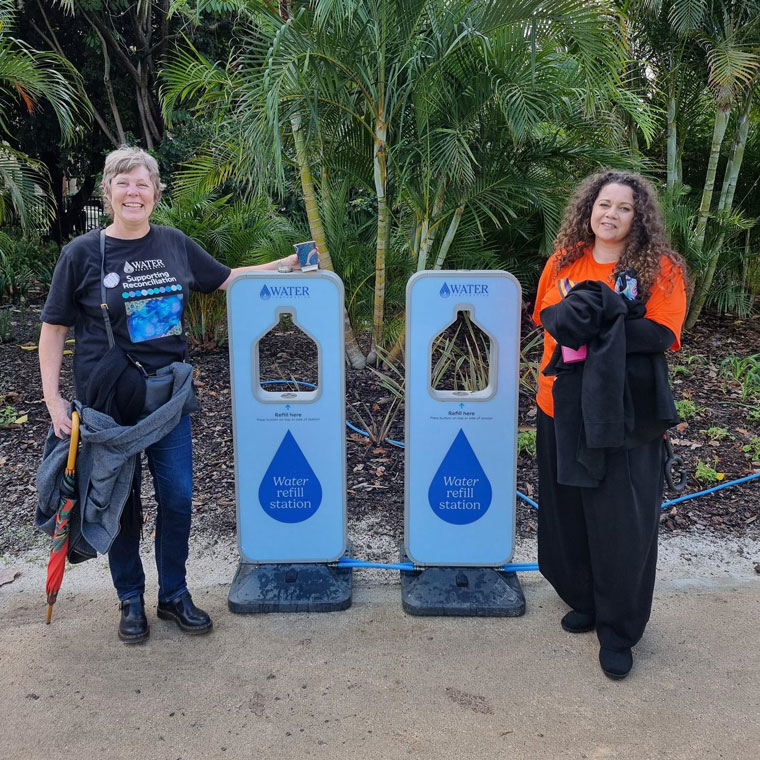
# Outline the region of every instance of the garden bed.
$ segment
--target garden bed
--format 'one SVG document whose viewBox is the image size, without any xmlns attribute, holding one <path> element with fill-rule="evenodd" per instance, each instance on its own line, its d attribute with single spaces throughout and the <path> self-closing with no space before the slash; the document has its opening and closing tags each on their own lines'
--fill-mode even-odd
<svg viewBox="0 0 760 760">
<path fill-rule="evenodd" d="M 682 413 L 689 417 L 671 432 L 675 453 L 683 459 L 688 481 L 684 495 L 760 472 L 760 361 L 747 360 L 754 348 L 760 348 L 760 326 L 756 320 L 741 321 L 707 315 L 692 333 L 685 337 L 683 350 L 669 356 L 675 395 Z M 0 487 L 4 528 L 0 535 L 0 553 L 17 555 L 48 540 L 34 531 L 32 522 L 36 499 L 34 480 L 48 426 L 47 412 L 42 401 L 32 308 L 22 319 L 18 309 L 12 309 L 10 341 L 0 345 L 0 404 L 6 421 L 15 415 L 27 420 L 0 428 Z M 201 411 L 193 417 L 195 460 L 194 533 L 208 544 L 227 543 L 235 531 L 235 498 L 228 356 L 226 349 L 193 353 Z M 387 559 L 387 547 L 402 541 L 404 488 L 403 448 L 347 430 L 347 469 L 349 536 L 354 526 L 371 524 L 379 549 L 362 559 Z M 708 532 L 737 538 L 747 534 L 760 537 L 760 479 L 691 500 L 663 510 L 662 529 L 670 533 Z M 387 417 L 393 418 L 384 432 L 388 438 L 403 442 L 403 405 L 395 416 L 387 414 L 394 398 L 371 371 L 346 370 L 347 420 L 357 427 L 381 430 Z M 517 488 L 529 498 L 537 498 L 537 476 L 535 460 L 528 449 L 537 411 L 531 394 L 521 391 L 519 421 L 524 446 L 518 458 Z M 272 349 L 264 358 L 270 363 L 272 376 L 286 368 L 298 368 L 305 350 L 298 339 Z M 519 498 L 517 510 L 518 535 L 526 537 L 536 533 L 536 512 Z M 154 508 L 149 489 L 144 483 L 146 530 L 151 530 Z M 64 357 L 63 387 L 71 388 L 71 356 Z M 296 379 L 313 380 L 308 366 L 302 366 Z M 680 494 L 666 492 L 666 500 Z"/>
</svg>

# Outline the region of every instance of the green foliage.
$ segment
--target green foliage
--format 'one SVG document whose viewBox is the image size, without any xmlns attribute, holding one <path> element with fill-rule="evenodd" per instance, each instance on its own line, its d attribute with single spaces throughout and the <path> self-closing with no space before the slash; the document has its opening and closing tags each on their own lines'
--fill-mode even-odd
<svg viewBox="0 0 760 760">
<path fill-rule="evenodd" d="M 678 364 L 672 367 L 671 372 L 674 377 L 681 375 L 686 377 L 690 377 L 693 375 L 693 371 L 684 365 Z"/>
<path fill-rule="evenodd" d="M 292 254 L 292 243 L 301 239 L 285 219 L 277 215 L 270 202 L 263 197 L 252 197 L 238 200 L 231 194 L 226 195 L 198 190 L 191 192 L 180 192 L 161 201 L 154 211 L 152 221 L 180 229 L 219 261 L 232 268 L 263 263 Z M 226 322 L 226 310 L 224 294 L 218 291 L 210 294 L 193 293 L 189 300 L 186 314 L 189 336 L 192 343 L 209 347 L 217 345 L 224 341 Z"/>
<path fill-rule="evenodd" d="M 0 426 L 11 424 L 18 418 L 17 410 L 10 404 L 5 404 L 0 407 Z"/>
<path fill-rule="evenodd" d="M 537 327 L 524 336 L 521 341 L 520 356 L 520 388 L 528 393 L 533 394 L 537 391 L 541 352 L 541 348 L 543 344 L 543 328 Z"/>
<path fill-rule="evenodd" d="M 694 401 L 690 399 L 682 399 L 675 402 L 677 412 L 680 419 L 686 421 L 692 419 L 696 416 L 698 409 Z"/>
<path fill-rule="evenodd" d="M 755 408 L 753 409 L 749 409 L 747 413 L 747 421 L 751 423 L 760 422 L 760 408 Z"/>
<path fill-rule="evenodd" d="M 631 167 L 638 159 L 629 152 L 622 125 L 637 124 L 647 141 L 656 133 L 655 117 L 644 99 L 620 85 L 624 45 L 622 26 L 613 4 L 559 0 L 512 3 L 476 0 L 431 3 L 426 0 L 340 0 L 280 6 L 284 19 L 274 4 L 242 4 L 236 47 L 225 63 L 217 63 L 191 45 L 178 50 L 164 68 L 162 91 L 165 116 L 170 120 L 180 107 L 189 107 L 217 130 L 212 143 L 194 157 L 177 182 L 207 190 L 231 182 L 292 195 L 292 167 L 299 168 L 314 238 L 324 225 L 327 248 L 346 284 L 347 304 L 351 321 L 360 325 L 371 311 L 376 342 L 391 340 L 398 329 L 405 279 L 416 268 L 508 268 L 520 271 L 526 283 L 536 277 L 536 251 L 549 249 L 568 193 L 568 180 L 605 164 Z M 354 226 L 330 223 L 342 213 L 332 194 L 367 202 L 366 224 L 358 206 L 344 213 L 358 217 Z M 499 238 L 502 231 L 519 243 L 507 248 Z"/>
<path fill-rule="evenodd" d="M 475 392 L 484 390 L 488 386 L 490 379 L 490 369 L 491 349 L 489 337 L 472 322 L 470 312 L 462 311 L 455 322 L 433 340 L 431 348 L 431 386 L 433 390 L 460 391 Z"/>
<path fill-rule="evenodd" d="M 518 455 L 525 455 L 531 457 L 535 457 L 537 452 L 536 447 L 536 430 L 518 431 L 517 442 L 517 447 Z"/>
<path fill-rule="evenodd" d="M 721 362 L 720 373 L 721 377 L 728 383 L 740 386 L 743 401 L 751 397 L 757 397 L 760 393 L 760 353 L 745 357 L 728 357 Z"/>
<path fill-rule="evenodd" d="M 366 366 L 377 378 L 380 386 L 391 393 L 390 402 L 384 413 L 379 406 L 375 411 L 365 404 L 358 405 L 349 403 L 349 407 L 357 417 L 363 429 L 368 435 L 371 441 L 378 444 L 387 440 L 391 432 L 394 423 L 405 401 L 405 375 L 403 369 L 393 362 L 388 353 L 378 348 L 378 366 L 382 365 L 383 369 L 369 365 Z"/>
<path fill-rule="evenodd" d="M 33 234 L 24 235 L 19 228 L 8 228 L 0 231 L 0 299 L 18 303 L 28 295 L 30 288 L 36 284 L 48 285 L 59 253 L 58 247 L 53 243 L 44 243 Z"/>
<path fill-rule="evenodd" d="M 717 471 L 713 465 L 717 464 L 717 460 L 714 459 L 712 464 L 706 463 L 701 460 L 697 460 L 694 476 L 697 481 L 704 485 L 708 485 L 722 480 L 722 474 Z"/>
<path fill-rule="evenodd" d="M 370 406 L 365 403 L 357 404 L 349 403 L 348 406 L 358 419 L 361 427 L 368 436 L 371 442 L 377 445 L 387 442 L 396 419 L 401 409 L 401 400 L 393 396 L 384 411 L 377 405 Z"/>
<path fill-rule="evenodd" d="M 743 446 L 742 449 L 745 452 L 750 453 L 752 460 L 760 460 L 760 436 L 754 436 L 750 439 L 749 443 Z"/>
<path fill-rule="evenodd" d="M 710 441 L 720 442 L 726 440 L 733 440 L 736 438 L 725 428 L 713 426 L 707 429 L 699 431 L 708 437 Z"/>
<path fill-rule="evenodd" d="M 322 222 L 329 242 L 333 268 L 343 281 L 346 297 L 346 308 L 352 325 L 365 329 L 372 325 L 375 266 L 375 204 L 362 189 L 353 188 L 348 179 L 331 181 L 322 194 Z M 406 280 L 414 267 L 407 249 L 408 241 L 397 231 L 392 234 L 386 261 L 387 284 L 386 301 L 385 345 L 392 345 L 398 334 L 399 317 L 403 325 Z"/>
<path fill-rule="evenodd" d="M 51 192 L 47 170 L 44 165 L 7 143 L 3 136 L 16 138 L 18 115 L 17 105 L 22 103 L 28 117 L 44 102 L 51 107 L 59 126 L 61 139 L 67 141 L 72 139 L 80 127 L 88 123 L 91 112 L 89 104 L 82 91 L 81 80 L 76 71 L 67 61 L 54 53 L 34 49 L 24 41 L 11 35 L 17 28 L 17 4 L 11 0 L 0 0 L 0 223 L 13 221 L 29 231 L 44 229 L 52 216 Z"/>
</svg>

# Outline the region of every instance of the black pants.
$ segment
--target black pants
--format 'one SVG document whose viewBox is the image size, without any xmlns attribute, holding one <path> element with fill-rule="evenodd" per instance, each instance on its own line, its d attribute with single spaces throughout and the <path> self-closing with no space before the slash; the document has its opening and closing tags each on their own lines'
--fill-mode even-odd
<svg viewBox="0 0 760 760">
<path fill-rule="evenodd" d="M 556 442 L 553 419 L 539 410 L 537 424 L 537 443 L 539 476 L 538 555 L 540 571 L 566 603 L 575 610 L 595 616 L 597 635 L 602 646 L 620 650 L 635 645 L 641 637 L 650 615 L 656 569 L 659 518 L 664 476 L 662 439 L 658 438 L 651 442 L 629 450 L 621 449 L 608 454 L 606 476 L 598 487 L 588 489 L 557 484 Z"/>
</svg>

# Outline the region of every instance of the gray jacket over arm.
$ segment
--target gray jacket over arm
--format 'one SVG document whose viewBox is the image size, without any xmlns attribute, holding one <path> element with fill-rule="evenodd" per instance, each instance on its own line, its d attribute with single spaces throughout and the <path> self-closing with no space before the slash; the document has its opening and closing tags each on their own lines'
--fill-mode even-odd
<svg viewBox="0 0 760 760">
<path fill-rule="evenodd" d="M 119 531 L 122 511 L 130 493 L 137 454 L 160 440 L 178 424 L 185 405 L 192 392 L 192 366 L 177 361 L 171 365 L 174 376 L 172 397 L 154 412 L 130 427 L 118 425 L 113 418 L 75 401 L 74 406 L 80 417 L 80 446 L 76 462 L 77 504 L 78 519 L 72 520 L 70 540 L 72 546 L 77 546 L 82 540 L 99 553 L 106 554 Z M 60 486 L 68 456 L 69 438 L 59 439 L 53 434 L 52 425 L 44 446 L 42 462 L 37 473 L 38 504 L 35 515 L 35 526 L 50 535 L 54 533 Z"/>
</svg>

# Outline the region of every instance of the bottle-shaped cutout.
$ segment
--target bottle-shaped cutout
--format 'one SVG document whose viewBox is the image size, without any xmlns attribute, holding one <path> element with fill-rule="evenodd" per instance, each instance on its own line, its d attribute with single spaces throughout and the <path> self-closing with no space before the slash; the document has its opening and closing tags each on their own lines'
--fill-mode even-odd
<svg viewBox="0 0 760 760">
<path fill-rule="evenodd" d="M 461 427 L 430 484 L 428 495 L 429 503 L 435 514 L 448 523 L 459 525 L 469 524 L 478 520 L 484 515 L 490 506 L 492 498 L 492 486 L 464 432 Z"/>
<path fill-rule="evenodd" d="M 278 322 L 257 341 L 259 380 L 262 391 L 275 393 L 290 392 L 313 392 L 318 389 L 320 375 L 318 346 L 312 337 L 297 324 L 292 313 L 284 311 L 279 315 Z"/>
<path fill-rule="evenodd" d="M 470 310 L 461 309 L 456 312 L 455 319 L 432 340 L 429 355 L 431 391 L 439 392 L 475 393 L 485 391 L 490 384 L 491 342 L 489 335 L 479 327 Z M 444 283 L 441 292 L 448 286 Z"/>
<path fill-rule="evenodd" d="M 288 430 L 268 467 L 259 487 L 259 501 L 265 512 L 274 519 L 286 523 L 296 523 L 309 519 L 319 508 L 322 498 L 322 486 L 297 443 L 292 433 Z"/>
</svg>

